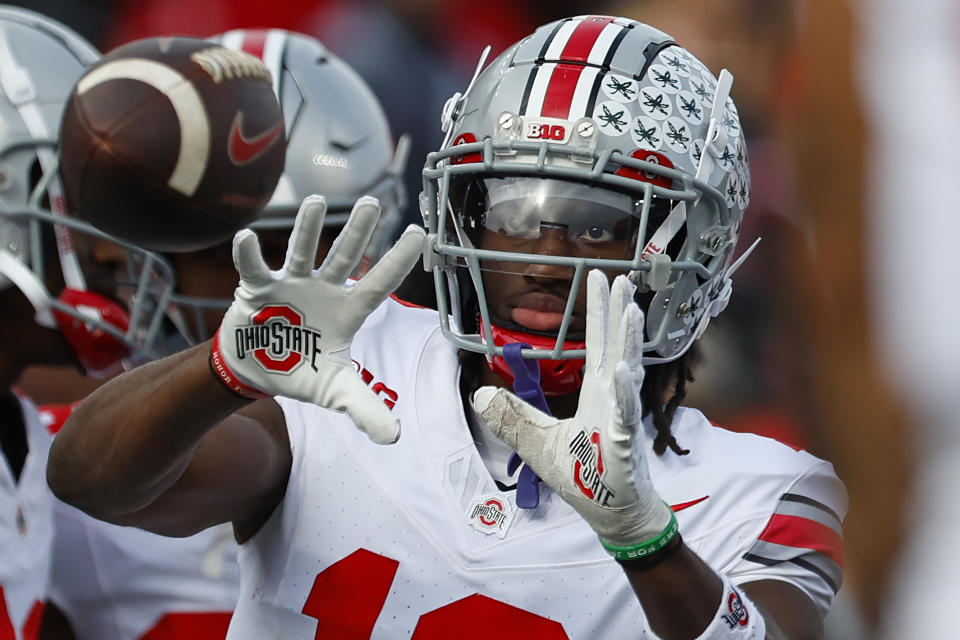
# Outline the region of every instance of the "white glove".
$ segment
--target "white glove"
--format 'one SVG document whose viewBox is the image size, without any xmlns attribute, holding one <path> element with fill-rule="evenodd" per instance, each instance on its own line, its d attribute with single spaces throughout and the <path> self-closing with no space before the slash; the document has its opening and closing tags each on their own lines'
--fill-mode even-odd
<svg viewBox="0 0 960 640">
<path fill-rule="evenodd" d="M 345 282 L 357 265 L 379 217 L 379 202 L 371 197 L 360 198 L 321 266 L 313 269 L 327 203 L 322 196 L 308 196 L 301 205 L 289 241 L 285 262 L 280 271 L 271 271 L 264 262 L 256 234 L 247 228 L 235 234 L 232 259 L 241 278 L 233 300 L 212 343 L 211 365 L 221 380 L 237 393 L 251 397 L 280 395 L 305 401 L 348 414 L 357 426 L 378 444 L 393 443 L 399 436 L 399 423 L 383 403 L 366 385 L 351 362 L 350 347 L 353 337 L 367 316 L 397 287 L 419 257 L 423 245 L 424 231 L 411 225 L 380 261 L 350 289 Z"/>
<path fill-rule="evenodd" d="M 593 269 L 587 278 L 586 366 L 576 416 L 561 421 L 538 410 L 505 389 L 489 386 L 478 388 L 473 397 L 474 407 L 485 427 L 518 452 L 524 461 L 592 526 L 611 555 L 622 559 L 641 558 L 662 548 L 676 535 L 677 527 L 673 512 L 660 498 L 651 483 L 646 458 L 650 446 L 641 426 L 642 415 L 639 392 L 644 374 L 642 365 L 643 313 L 633 301 L 634 287 L 625 276 L 617 276 L 610 291 L 605 274 Z"/>
</svg>

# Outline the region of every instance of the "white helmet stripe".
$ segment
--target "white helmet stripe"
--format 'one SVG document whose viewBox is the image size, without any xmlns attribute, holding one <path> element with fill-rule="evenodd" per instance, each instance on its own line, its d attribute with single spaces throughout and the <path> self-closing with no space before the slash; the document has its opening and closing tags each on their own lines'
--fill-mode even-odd
<svg viewBox="0 0 960 640">
<path fill-rule="evenodd" d="M 556 63 L 546 63 L 537 66 L 535 73 L 536 73 L 526 110 L 524 115 L 537 117 L 541 115 L 543 104 L 554 70 L 557 66 Z"/>
<path fill-rule="evenodd" d="M 581 23 L 581 21 L 571 20 L 562 25 L 552 40 L 543 58 L 547 60 L 557 60 L 561 58 L 561 54 L 566 46 L 570 38 L 573 33 Z"/>
<path fill-rule="evenodd" d="M 568 118 L 572 119 L 588 115 L 593 111 L 589 107 L 590 98 L 593 92 L 597 77 L 600 72 L 600 68 L 590 67 L 585 67 L 578 80 L 570 105 Z"/>
<path fill-rule="evenodd" d="M 225 48 L 237 51 L 242 50 L 242 45 L 245 33 L 247 33 L 243 30 L 232 30 L 223 35 L 220 41 L 221 46 L 225 47 Z"/>
<path fill-rule="evenodd" d="M 545 60 L 559 60 L 584 63 L 589 63 L 591 54 L 601 61 L 605 59 L 607 48 L 614 39 L 619 28 L 615 28 L 614 34 L 608 34 L 609 41 L 601 49 L 596 46 L 602 35 L 612 23 L 612 18 L 607 16 L 585 16 L 564 25 L 550 45 L 545 56 Z M 570 25 L 575 25 L 571 30 Z"/>
<path fill-rule="evenodd" d="M 262 59 L 270 71 L 273 79 L 273 87 L 275 95 L 280 99 L 279 87 L 282 71 L 282 65 L 284 50 L 286 43 L 287 35 L 285 31 L 278 29 L 271 29 L 268 33 L 264 47 Z"/>
<path fill-rule="evenodd" d="M 620 35 L 624 28 L 611 22 L 604 27 L 593 46 L 588 57 L 587 62 L 599 66 L 604 64 L 609 50 L 618 36 Z"/>
<path fill-rule="evenodd" d="M 221 39 L 221 46 L 233 50 L 245 52 L 262 60 L 270 72 L 275 95 L 280 98 L 279 87 L 282 68 L 283 56 L 288 33 L 281 29 L 239 29 L 225 33 Z"/>
</svg>

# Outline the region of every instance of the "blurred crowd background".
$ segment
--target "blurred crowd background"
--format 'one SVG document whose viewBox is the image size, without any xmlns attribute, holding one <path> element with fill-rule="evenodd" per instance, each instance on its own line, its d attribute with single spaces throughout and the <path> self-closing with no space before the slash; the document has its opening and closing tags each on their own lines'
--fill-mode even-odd
<svg viewBox="0 0 960 640">
<path fill-rule="evenodd" d="M 702 408 L 721 427 L 770 435 L 833 461 L 850 492 L 851 508 L 846 524 L 846 582 L 829 624 L 831 638 L 870 638 L 893 594 L 903 589 L 904 522 L 920 526 L 910 492 L 928 446 L 952 450 L 949 434 L 932 446 L 924 434 L 933 422 L 950 434 L 957 378 L 955 325 L 958 308 L 956 269 L 946 258 L 928 265 L 920 254 L 938 243 L 940 226 L 958 218 L 948 196 L 922 207 L 910 197 L 910 170 L 942 160 L 940 175 L 950 176 L 956 151 L 938 157 L 932 147 L 954 140 L 959 78 L 957 49 L 960 12 L 949 0 L 642 0 L 611 2 L 507 0 L 283 0 L 32 0 L 18 3 L 65 22 L 105 50 L 134 39 L 158 35 L 208 35 L 239 27 L 280 27 L 315 35 L 366 78 L 385 106 L 395 134 L 410 133 L 414 140 L 407 180 L 410 197 L 406 221 L 420 222 L 416 206 L 423 157 L 441 143 L 440 110 L 448 96 L 465 88 L 484 46 L 492 44 L 493 56 L 541 24 L 564 16 L 593 13 L 629 16 L 661 28 L 701 58 L 716 73 L 726 66 L 736 77 L 733 90 L 749 144 L 753 191 L 741 236 L 741 248 L 762 236 L 758 249 L 737 274 L 731 305 L 706 334 L 690 403 Z M 923 327 L 942 339 L 928 339 L 921 355 L 909 347 L 909 337 L 923 315 L 925 290 L 944 322 Z M 932 70 L 921 61 L 953 54 L 953 63 Z M 908 154 L 891 147 L 891 134 L 915 143 Z M 888 230 L 892 214 L 902 229 L 919 229 L 908 239 Z M 940 108 L 933 131 L 923 129 L 924 116 Z M 890 196 L 882 187 L 904 183 L 903 197 Z M 929 170 L 913 184 L 930 181 Z"/>
</svg>

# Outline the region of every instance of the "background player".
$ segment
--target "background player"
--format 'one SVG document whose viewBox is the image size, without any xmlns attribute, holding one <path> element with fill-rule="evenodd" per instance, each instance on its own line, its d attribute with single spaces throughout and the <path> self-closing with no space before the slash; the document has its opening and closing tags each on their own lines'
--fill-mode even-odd
<svg viewBox="0 0 960 640">
<path fill-rule="evenodd" d="M 224 637 L 239 587 L 235 545 L 229 525 L 214 527 L 183 539 L 172 539 L 137 529 L 100 522 L 73 508 L 58 502 L 51 598 L 68 620 L 54 619 L 52 614 L 44 621 L 44 637 L 107 639 Z M 404 199 L 401 177 L 406 160 L 406 139 L 394 147 L 382 107 L 359 75 L 316 40 L 301 34 L 276 29 L 233 31 L 211 39 L 223 45 L 260 56 L 270 68 L 286 122 L 287 163 L 277 190 L 256 226 L 260 230 L 268 258 L 281 252 L 271 249 L 286 241 L 299 201 L 318 190 L 331 194 L 331 228 L 342 226 L 355 199 L 365 193 L 376 193 L 384 204 L 384 215 L 368 248 L 368 259 L 375 260 L 374 252 L 384 250 L 399 218 Z M 229 262 L 230 243 L 200 251 L 170 255 L 179 279 L 171 313 L 182 333 L 168 339 L 167 350 L 210 337 L 231 300 L 237 274 Z"/>
<path fill-rule="evenodd" d="M 153 347 L 152 340 L 163 301 L 171 294 L 172 278 L 168 267 L 160 258 L 129 246 L 111 243 L 126 258 L 120 270 L 98 261 L 95 248 L 107 239 L 91 227 L 65 215 L 57 171 L 56 142 L 61 112 L 67 95 L 86 67 L 99 58 L 94 47 L 62 25 L 30 11 L 2 6 L 0 10 L 0 133 L 0 305 L 3 309 L 0 354 L 0 443 L 5 463 L 0 469 L 0 636 L 12 638 L 36 638 L 47 587 L 53 531 L 53 498 L 45 483 L 45 471 L 50 438 L 30 400 L 16 393 L 12 386 L 25 366 L 40 364 L 74 365 L 90 374 L 101 374 L 118 366 L 121 360 Z M 116 301 L 141 283 L 143 287 L 136 303 L 127 307 Z"/>
<path fill-rule="evenodd" d="M 317 199 L 304 201 L 282 270 L 270 274 L 251 233 L 239 233 L 233 250 L 242 281 L 212 349 L 193 349 L 117 378 L 82 403 L 53 447 L 50 483 L 64 498 L 105 519 L 178 534 L 233 520 L 251 590 L 241 597 L 229 637 L 258 637 L 281 625 L 287 637 L 448 633 L 452 622 L 473 615 L 535 630 L 537 637 L 655 632 L 662 637 L 813 636 L 839 582 L 839 520 L 845 510 L 844 491 L 826 463 L 768 440 L 715 430 L 697 411 L 677 409 L 688 373 L 681 357 L 729 297 L 734 244 L 750 186 L 727 74 L 717 79 L 660 31 L 623 19 L 583 17 L 545 26 L 490 64 L 462 99 L 454 97 L 445 111 L 449 145 L 427 163 L 430 251 L 440 302 L 455 312 L 455 324 L 431 312 L 382 301 L 419 254 L 422 234 L 410 228 L 374 269 L 349 290 L 343 289 L 377 220 L 376 203 L 362 198 L 321 269 L 312 271 L 325 206 Z M 553 419 L 500 390 L 508 369 L 465 366 L 459 390 L 457 347 L 511 360 L 501 341 L 548 342 L 564 363 L 542 366 Z M 555 492 L 543 492 L 536 510 L 516 510 L 519 495 L 497 485 L 498 459 L 484 426 L 515 449 Z M 632 276 L 649 310 L 646 329 L 629 280 L 621 274 L 610 289 L 597 267 Z M 344 411 L 376 442 L 394 442 L 404 422 L 404 437 L 395 447 L 373 448 L 344 417 L 313 405 Z M 103 456 L 96 468 L 60 454 L 70 446 Z M 242 397 L 280 394 L 310 401 L 248 404 Z M 544 598 L 544 582 L 565 587 Z M 346 603 L 370 603 L 345 617 Z M 563 596 L 590 607 L 573 611 Z M 622 564 L 606 556 L 595 535 Z"/>
</svg>

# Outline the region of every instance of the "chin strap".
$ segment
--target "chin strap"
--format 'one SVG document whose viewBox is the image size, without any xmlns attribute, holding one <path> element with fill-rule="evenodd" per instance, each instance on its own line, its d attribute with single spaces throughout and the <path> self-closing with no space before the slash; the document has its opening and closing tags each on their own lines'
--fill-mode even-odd
<svg viewBox="0 0 960 640">
<path fill-rule="evenodd" d="M 537 383 L 543 394 L 548 397 L 564 395 L 576 392 L 581 388 L 583 378 L 582 371 L 585 365 L 585 359 L 570 359 L 560 360 L 541 359 L 533 361 L 539 369 Z M 545 350 L 553 350 L 556 340 L 552 338 L 503 328 L 496 325 L 491 325 L 494 345 L 505 348 L 511 344 L 522 344 L 524 348 L 531 348 Z M 491 369 L 509 384 L 514 382 L 514 372 L 502 356 L 494 356 L 488 363 Z M 565 341 L 562 346 L 566 350 L 585 350 L 585 342 Z M 488 339 L 482 324 L 480 322 L 480 334 L 484 342 Z"/>
<path fill-rule="evenodd" d="M 522 358 L 521 349 L 532 348 L 527 343 L 515 342 L 504 346 L 503 350 L 504 354 L 503 359 L 510 370 L 513 378 L 512 387 L 515 394 L 523 400 L 546 414 L 550 414 L 543 391 L 540 385 L 540 368 L 536 361 Z M 507 472 L 511 477 L 522 464 L 517 484 L 516 506 L 525 509 L 536 509 L 539 505 L 539 487 L 540 479 L 532 469 L 524 463 L 518 454 L 514 451 L 508 462 Z"/>
</svg>

